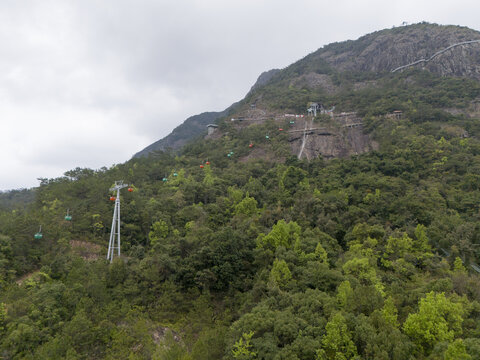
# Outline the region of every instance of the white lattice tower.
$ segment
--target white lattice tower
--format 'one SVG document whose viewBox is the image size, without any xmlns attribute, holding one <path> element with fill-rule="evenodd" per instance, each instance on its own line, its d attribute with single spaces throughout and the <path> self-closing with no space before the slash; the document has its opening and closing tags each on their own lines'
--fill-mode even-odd
<svg viewBox="0 0 480 360">
<path fill-rule="evenodd" d="M 121 246 L 120 237 L 120 190 L 128 185 L 123 183 L 123 181 L 115 181 L 115 186 L 109 189 L 112 191 L 116 191 L 116 197 L 115 201 L 113 217 L 108 249 L 107 256 L 107 260 L 113 261 L 115 250 L 117 250 L 117 256 L 120 257 L 120 244 Z"/>
</svg>

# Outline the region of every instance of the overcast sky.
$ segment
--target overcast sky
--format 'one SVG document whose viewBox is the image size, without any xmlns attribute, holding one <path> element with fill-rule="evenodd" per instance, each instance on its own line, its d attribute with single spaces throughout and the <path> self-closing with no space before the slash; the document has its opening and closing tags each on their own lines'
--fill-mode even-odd
<svg viewBox="0 0 480 360">
<path fill-rule="evenodd" d="M 100 168 L 129 160 L 133 154 L 166 135 L 188 117 L 206 111 L 220 111 L 244 97 L 261 72 L 274 68 L 283 68 L 328 43 L 357 38 L 367 33 L 400 25 L 403 21 L 463 25 L 480 31 L 480 2 L 472 0 L 444 1 L 324 0 L 134 0 L 0 0 L 0 152 L 0 190 L 37 186 L 39 177 L 57 177 L 76 167 Z"/>
</svg>

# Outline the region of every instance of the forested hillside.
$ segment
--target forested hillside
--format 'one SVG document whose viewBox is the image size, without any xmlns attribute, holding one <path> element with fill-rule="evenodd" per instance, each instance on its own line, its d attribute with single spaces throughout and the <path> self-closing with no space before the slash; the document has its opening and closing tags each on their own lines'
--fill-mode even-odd
<svg viewBox="0 0 480 360">
<path fill-rule="evenodd" d="M 77 168 L 56 179 L 42 179 L 30 202 L 26 196 L 2 196 L 0 210 L 0 357 L 7 359 L 362 359 L 480 359 L 480 276 L 472 266 L 479 262 L 480 144 L 480 84 L 476 79 L 445 77 L 415 68 L 395 74 L 329 71 L 338 91 L 330 92 L 289 80 L 288 67 L 267 83 L 253 90 L 237 109 L 253 103 L 271 111 L 294 109 L 304 111 L 309 100 L 336 105 L 339 111 L 356 111 L 363 119 L 363 131 L 378 142 L 378 150 L 345 158 L 300 160 L 291 151 L 285 132 L 278 132 L 279 123 L 272 119 L 240 128 L 227 119 L 219 122 L 220 137 L 188 143 L 179 154 L 159 152 L 99 170 Z M 105 260 L 113 209 L 108 189 L 119 179 L 133 185 L 133 192 L 122 190 L 122 256 L 110 263 Z M 329 122 L 328 117 L 318 116 L 312 123 Z M 402 117 L 390 117 L 393 110 L 402 110 Z M 33 239 L 41 224 L 43 238 Z M 73 220 L 64 220 L 68 208 Z"/>
</svg>

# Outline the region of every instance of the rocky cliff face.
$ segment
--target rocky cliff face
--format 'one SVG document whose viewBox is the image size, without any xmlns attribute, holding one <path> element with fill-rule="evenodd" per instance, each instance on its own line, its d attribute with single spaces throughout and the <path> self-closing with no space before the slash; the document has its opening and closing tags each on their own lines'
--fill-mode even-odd
<svg viewBox="0 0 480 360">
<path fill-rule="evenodd" d="M 256 109 L 247 111 L 246 116 L 236 119 L 231 123 L 236 131 L 245 131 L 252 127 L 258 126 L 273 121 L 279 129 L 282 128 L 283 134 L 287 135 L 286 139 L 290 149 L 290 154 L 300 159 L 310 159 L 321 157 L 325 159 L 342 158 L 360 154 L 378 149 L 378 143 L 363 131 L 363 120 L 355 113 L 332 113 L 328 116 L 323 116 L 315 119 L 311 116 L 297 118 L 289 125 L 284 114 L 276 113 L 270 113 L 260 109 Z M 272 140 L 268 140 L 264 143 L 260 142 L 255 144 L 254 148 L 245 156 L 240 158 L 241 161 L 246 161 L 252 158 L 262 158 L 273 161 L 284 161 L 284 157 L 276 156 L 266 144 Z M 204 137 L 207 140 L 217 140 L 225 136 L 229 136 L 229 132 L 223 132 L 219 128 L 213 133 Z"/>
<path fill-rule="evenodd" d="M 261 74 L 258 78 L 254 85 L 251 87 L 250 91 L 254 90 L 255 89 L 268 83 L 275 75 L 281 71 L 280 69 L 271 69 L 273 70 L 266 71 Z"/>
<path fill-rule="evenodd" d="M 378 144 L 370 138 L 370 136 L 364 133 L 362 125 L 348 127 L 335 127 L 319 128 L 319 130 L 306 131 L 295 134 L 289 137 L 290 146 L 293 154 L 300 158 L 307 159 L 311 159 L 321 157 L 325 159 L 338 158 L 343 158 L 364 153 L 378 149 Z"/>
<path fill-rule="evenodd" d="M 409 64 L 421 59 L 427 59 L 437 52 L 454 44 L 471 40 L 480 40 L 480 32 L 468 28 L 456 26 L 442 26 L 422 23 L 403 27 L 379 31 L 364 36 L 354 41 L 347 41 L 328 45 L 303 59 L 306 62 L 325 62 L 338 71 L 389 72 L 403 65 Z M 462 76 L 474 78 L 480 81 L 480 42 L 454 47 L 426 64 L 422 63 L 416 65 L 443 76 Z"/>
</svg>

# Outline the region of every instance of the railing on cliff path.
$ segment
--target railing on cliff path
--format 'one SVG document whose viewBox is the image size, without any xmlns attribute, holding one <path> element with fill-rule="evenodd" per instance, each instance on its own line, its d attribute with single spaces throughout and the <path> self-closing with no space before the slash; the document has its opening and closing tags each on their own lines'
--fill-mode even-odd
<svg viewBox="0 0 480 360">
<path fill-rule="evenodd" d="M 451 45 L 444 49 L 437 52 L 427 59 L 420 59 L 411 63 L 396 68 L 391 71 L 393 73 L 399 70 L 401 70 L 408 67 L 413 66 L 420 63 L 427 63 L 429 62 L 439 55 L 455 47 L 474 43 L 480 43 L 480 39 L 478 40 L 472 40 L 456 43 Z"/>
</svg>

